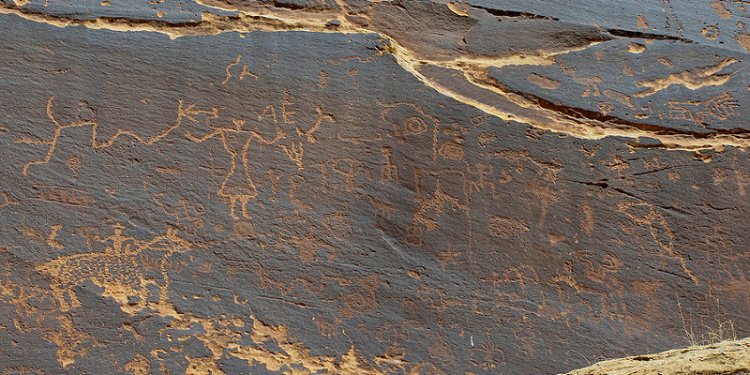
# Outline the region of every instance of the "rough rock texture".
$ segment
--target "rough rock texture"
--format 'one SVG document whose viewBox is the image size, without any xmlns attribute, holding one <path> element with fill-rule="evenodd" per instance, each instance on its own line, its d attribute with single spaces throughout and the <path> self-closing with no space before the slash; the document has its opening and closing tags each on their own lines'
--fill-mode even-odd
<svg viewBox="0 0 750 375">
<path fill-rule="evenodd" d="M 686 343 L 750 335 L 750 238 L 748 234 L 750 163 L 746 149 L 750 144 L 748 61 L 750 4 L 744 1 L 640 0 L 373 1 L 359 0 L 213 0 L 145 1 L 0 0 L 0 249 L 0 373 L 191 374 L 552 374 L 584 366 L 590 361 L 681 347 Z"/>
<path fill-rule="evenodd" d="M 601 362 L 583 369 L 572 371 L 566 375 L 632 375 L 645 374 L 680 375 L 743 375 L 750 374 L 750 338 L 738 341 L 725 341 L 705 346 L 673 350 L 651 355 L 641 355 Z"/>
</svg>

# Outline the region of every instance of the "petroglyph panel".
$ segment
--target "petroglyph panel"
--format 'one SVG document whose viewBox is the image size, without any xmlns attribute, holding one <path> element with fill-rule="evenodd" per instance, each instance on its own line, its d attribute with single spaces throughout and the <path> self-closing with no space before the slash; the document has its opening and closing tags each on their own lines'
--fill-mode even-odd
<svg viewBox="0 0 750 375">
<path fill-rule="evenodd" d="M 586 366 L 596 360 L 685 346 L 685 331 L 700 334 L 731 320 L 736 336 L 750 336 L 750 259 L 745 224 L 749 209 L 747 37 L 743 20 L 747 5 L 740 1 L 691 2 L 656 0 L 637 6 L 611 1 L 462 1 L 258 0 L 84 2 L 31 0 L 0 3 L 0 239 L 0 373 L 229 374 L 552 374 Z"/>
</svg>

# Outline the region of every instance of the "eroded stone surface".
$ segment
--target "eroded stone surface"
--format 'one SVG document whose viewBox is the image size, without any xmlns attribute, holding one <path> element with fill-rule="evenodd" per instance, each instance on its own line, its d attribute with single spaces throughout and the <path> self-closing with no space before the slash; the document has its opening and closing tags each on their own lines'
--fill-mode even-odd
<svg viewBox="0 0 750 375">
<path fill-rule="evenodd" d="M 750 372 L 750 339 L 726 341 L 703 346 L 696 346 L 680 349 L 672 350 L 650 355 L 640 355 L 619 359 L 604 361 L 585 368 L 569 372 L 568 375 L 589 375 L 610 374 L 614 375 L 627 374 L 651 374 L 655 373 L 675 375 L 680 374 L 705 374 L 709 375 L 726 374 L 745 374 Z"/>
<path fill-rule="evenodd" d="M 737 337 L 750 334 L 746 220 L 748 205 L 747 71 L 742 2 L 653 1 L 633 9 L 618 2 L 581 2 L 564 6 L 552 2 L 426 1 L 245 1 L 86 3 L 51 1 L 5 1 L 0 7 L 0 77 L 5 89 L 0 104 L 0 204 L 2 260 L 0 354 L 5 372 L 83 373 L 110 368 L 112 373 L 546 374 L 570 370 L 590 361 L 683 346 L 687 330 L 697 340 L 730 322 Z"/>
</svg>

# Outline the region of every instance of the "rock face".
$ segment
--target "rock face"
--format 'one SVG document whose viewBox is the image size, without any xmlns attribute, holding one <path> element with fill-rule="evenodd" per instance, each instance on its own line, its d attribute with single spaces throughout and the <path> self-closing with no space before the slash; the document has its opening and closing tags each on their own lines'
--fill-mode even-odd
<svg viewBox="0 0 750 375">
<path fill-rule="evenodd" d="M 604 374 L 613 375 L 657 374 L 670 375 L 692 374 L 713 375 L 731 374 L 735 375 L 750 374 L 750 338 L 738 341 L 725 341 L 705 346 L 673 350 L 651 355 L 641 355 L 601 362 L 583 369 L 572 371 L 566 375 L 600 375 Z"/>
<path fill-rule="evenodd" d="M 748 230 L 750 166 L 746 149 L 750 144 L 748 62 L 750 5 L 744 1 L 490 0 L 441 1 L 289 0 L 118 1 L 0 0 L 0 263 L 0 369 L 2 373 L 227 374 L 551 374 L 582 367 L 596 360 L 680 347 L 688 343 L 750 335 L 750 259 Z"/>
</svg>

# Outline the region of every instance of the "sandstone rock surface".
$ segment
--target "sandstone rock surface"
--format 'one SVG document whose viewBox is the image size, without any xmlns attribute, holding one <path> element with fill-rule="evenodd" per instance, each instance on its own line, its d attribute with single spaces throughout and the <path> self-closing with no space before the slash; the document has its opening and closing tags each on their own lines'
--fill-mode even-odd
<svg viewBox="0 0 750 375">
<path fill-rule="evenodd" d="M 717 332 L 750 337 L 750 198 L 750 141 L 748 64 L 750 4 L 744 1 L 622 0 L 392 1 L 340 0 L 1 0 L 0 9 L 0 297 L 0 373 L 19 374 L 552 374 L 579 368 L 597 360 L 665 350 L 715 338 Z"/>
<path fill-rule="evenodd" d="M 736 341 L 726 341 L 704 346 L 673 350 L 651 355 L 641 355 L 601 362 L 586 368 L 569 372 L 568 375 L 597 375 L 606 374 L 610 375 L 661 374 L 666 375 L 689 374 L 715 375 L 726 374 L 750 374 L 750 339 Z"/>
</svg>

